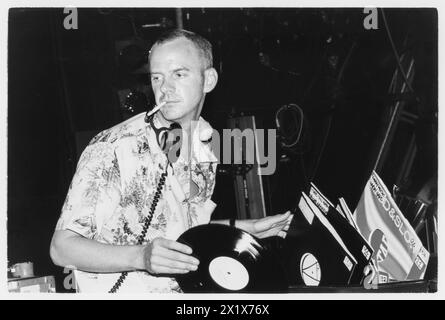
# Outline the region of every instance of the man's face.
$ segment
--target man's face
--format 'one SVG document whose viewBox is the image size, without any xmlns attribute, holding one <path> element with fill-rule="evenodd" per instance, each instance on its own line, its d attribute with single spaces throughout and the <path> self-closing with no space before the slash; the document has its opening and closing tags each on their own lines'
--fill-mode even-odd
<svg viewBox="0 0 445 320">
<path fill-rule="evenodd" d="M 151 82 L 157 104 L 166 101 L 167 103 L 161 110 L 162 116 L 167 120 L 181 123 L 185 123 L 195 119 L 199 116 L 206 92 L 205 85 L 205 70 L 204 61 L 199 52 L 192 42 L 184 38 L 180 38 L 155 46 L 152 50 L 150 57 L 150 64 Z"/>
</svg>

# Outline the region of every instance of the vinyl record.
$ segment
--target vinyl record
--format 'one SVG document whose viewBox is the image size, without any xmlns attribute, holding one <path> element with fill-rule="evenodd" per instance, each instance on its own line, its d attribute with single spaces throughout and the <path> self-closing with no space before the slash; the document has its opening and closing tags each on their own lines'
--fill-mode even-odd
<svg viewBox="0 0 445 320">
<path fill-rule="evenodd" d="M 250 234 L 239 229 L 219 224 L 208 224 L 191 228 L 179 237 L 177 241 L 190 246 L 193 250 L 193 254 L 200 262 L 198 269 L 177 277 L 178 284 L 185 293 L 249 293 L 272 292 L 286 292 L 287 286 L 283 268 L 272 251 L 261 245 L 259 240 Z"/>
</svg>

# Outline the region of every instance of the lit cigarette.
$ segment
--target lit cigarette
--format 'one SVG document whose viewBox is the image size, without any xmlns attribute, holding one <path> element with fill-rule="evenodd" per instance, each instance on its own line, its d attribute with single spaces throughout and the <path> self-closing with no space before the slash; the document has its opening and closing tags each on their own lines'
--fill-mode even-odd
<svg viewBox="0 0 445 320">
<path fill-rule="evenodd" d="M 152 115 L 158 111 L 159 111 L 161 107 L 163 107 L 166 103 L 166 101 L 164 101 L 162 102 L 153 108 L 147 115 L 147 117 L 151 116 Z"/>
</svg>

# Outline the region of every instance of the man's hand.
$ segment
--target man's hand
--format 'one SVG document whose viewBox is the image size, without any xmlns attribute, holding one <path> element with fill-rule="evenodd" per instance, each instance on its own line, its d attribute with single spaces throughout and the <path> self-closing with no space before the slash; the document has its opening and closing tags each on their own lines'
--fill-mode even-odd
<svg viewBox="0 0 445 320">
<path fill-rule="evenodd" d="M 187 273 L 190 271 L 195 271 L 199 263 L 199 260 L 191 256 L 192 252 L 191 248 L 185 245 L 175 241 L 162 238 L 157 238 L 144 247 L 143 255 L 145 268 L 150 274 L 182 274 Z"/>
<path fill-rule="evenodd" d="M 239 227 L 259 238 L 264 238 L 274 236 L 279 236 L 283 238 L 286 236 L 288 230 L 293 217 L 289 210 L 285 213 L 258 219 L 244 220 L 240 221 Z"/>
</svg>

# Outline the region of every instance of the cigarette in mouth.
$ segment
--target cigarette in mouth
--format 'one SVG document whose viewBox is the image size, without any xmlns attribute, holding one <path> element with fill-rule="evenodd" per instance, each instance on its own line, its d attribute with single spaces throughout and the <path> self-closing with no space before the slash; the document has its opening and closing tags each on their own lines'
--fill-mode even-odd
<svg viewBox="0 0 445 320">
<path fill-rule="evenodd" d="M 152 115 L 158 111 L 159 111 L 161 107 L 163 107 L 166 103 L 166 101 L 164 101 L 162 102 L 153 108 L 147 115 L 147 117 L 151 116 Z"/>
</svg>

